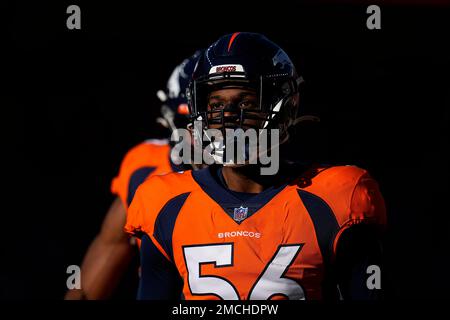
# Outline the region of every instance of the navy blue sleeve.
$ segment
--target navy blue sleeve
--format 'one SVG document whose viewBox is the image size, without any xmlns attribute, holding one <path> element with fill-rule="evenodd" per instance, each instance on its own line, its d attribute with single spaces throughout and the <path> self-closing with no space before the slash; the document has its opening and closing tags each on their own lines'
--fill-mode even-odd
<svg viewBox="0 0 450 320">
<path fill-rule="evenodd" d="M 385 287 L 383 262 L 382 245 L 381 237 L 377 230 L 371 226 L 362 224 L 351 227 L 342 234 L 337 245 L 335 270 L 341 296 L 345 300 L 380 300 L 384 298 L 385 294 Z M 381 277 L 381 288 L 377 289 L 368 289 L 367 280 L 370 275 L 367 270 L 370 265 L 375 265 L 379 267 L 382 272 Z"/>
<path fill-rule="evenodd" d="M 137 297 L 138 300 L 180 300 L 182 292 L 182 281 L 175 267 L 156 247 L 147 234 L 142 237 L 141 250 L 141 275 Z"/>
</svg>

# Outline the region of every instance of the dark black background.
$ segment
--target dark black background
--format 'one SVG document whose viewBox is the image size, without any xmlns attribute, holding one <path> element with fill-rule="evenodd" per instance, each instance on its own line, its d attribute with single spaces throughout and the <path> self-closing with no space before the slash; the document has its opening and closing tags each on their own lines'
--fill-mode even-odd
<svg viewBox="0 0 450 320">
<path fill-rule="evenodd" d="M 154 92 L 164 85 L 173 67 L 198 48 L 207 46 L 223 34 L 239 31 L 261 32 L 282 46 L 298 66 L 306 81 L 302 109 L 322 116 L 320 130 L 311 137 L 306 133 L 298 137 L 298 153 L 302 153 L 302 143 L 312 145 L 326 162 L 355 164 L 368 169 L 379 182 L 387 203 L 390 223 L 386 247 L 390 275 L 383 283 L 390 284 L 392 299 L 437 298 L 448 297 L 449 212 L 446 201 L 449 194 L 448 127 L 450 51 L 447 47 L 450 18 L 450 7 L 441 5 L 382 5 L 382 30 L 366 29 L 366 5 L 301 4 L 278 1 L 248 5 L 231 2 L 157 3 L 148 1 L 146 5 L 135 3 L 49 2 L 3 2 L 0 9 L 6 14 L 2 21 L 2 87 L 1 106 L 3 175 L 1 229 L 0 299 L 62 299 L 65 290 L 66 266 L 80 263 L 84 252 L 94 236 L 113 197 L 109 192 L 109 184 L 127 150 L 145 138 L 162 136 L 154 122 L 160 108 Z M 78 4 L 81 8 L 82 30 L 66 30 L 66 9 L 69 4 Z"/>
</svg>

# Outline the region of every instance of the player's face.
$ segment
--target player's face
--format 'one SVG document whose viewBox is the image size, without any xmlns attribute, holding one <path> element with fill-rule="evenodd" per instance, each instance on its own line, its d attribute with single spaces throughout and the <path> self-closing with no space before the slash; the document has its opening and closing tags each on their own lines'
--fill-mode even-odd
<svg viewBox="0 0 450 320">
<path fill-rule="evenodd" d="M 208 101 L 208 111 L 210 111 L 209 118 L 211 119 L 216 117 L 220 117 L 221 111 L 225 109 L 224 116 L 227 120 L 226 127 L 240 125 L 245 129 L 249 127 L 253 127 L 258 125 L 260 121 L 258 120 L 244 120 L 244 123 L 240 124 L 240 120 L 238 115 L 240 115 L 240 110 L 243 109 L 247 111 L 247 114 L 251 114 L 251 110 L 255 110 L 255 112 L 259 110 L 257 103 L 257 96 L 255 90 L 242 88 L 226 88 L 214 91 L 209 94 Z M 209 127 L 213 129 L 222 127 L 222 124 L 211 124 Z"/>
</svg>

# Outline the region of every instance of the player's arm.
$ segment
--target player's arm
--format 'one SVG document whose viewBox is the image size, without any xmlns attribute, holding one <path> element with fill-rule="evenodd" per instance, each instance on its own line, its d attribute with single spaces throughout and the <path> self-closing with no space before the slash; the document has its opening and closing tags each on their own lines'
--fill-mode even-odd
<svg viewBox="0 0 450 320">
<path fill-rule="evenodd" d="M 358 181 L 352 193 L 350 204 L 350 216 L 348 221 L 343 225 L 340 233 L 336 240 L 335 251 L 335 265 L 336 279 L 343 299 L 356 300 L 374 300 L 381 299 L 385 293 L 383 291 L 384 285 L 379 289 L 368 286 L 367 280 L 373 273 L 368 271 L 369 266 L 374 266 L 379 270 L 384 271 L 383 263 L 382 234 L 386 224 L 386 210 L 384 200 L 378 186 L 377 182 L 366 173 Z M 384 277 L 380 276 L 380 283 Z"/>
<path fill-rule="evenodd" d="M 178 300 L 181 298 L 182 288 L 182 281 L 175 267 L 156 247 L 148 235 L 144 235 L 142 238 L 141 247 L 141 275 L 137 298 L 139 300 Z"/>
<path fill-rule="evenodd" d="M 141 239 L 140 252 L 140 258 L 141 272 L 137 299 L 142 300 L 177 300 L 181 298 L 182 288 L 182 280 L 170 256 L 161 244 L 153 236 L 155 223 L 159 213 L 164 206 L 171 197 L 171 189 L 173 186 L 164 182 L 160 176 L 153 176 L 139 186 L 128 209 L 125 231 Z"/>
<path fill-rule="evenodd" d="M 130 261 L 133 255 L 133 247 L 130 241 L 129 235 L 125 233 L 123 229 L 126 219 L 126 210 L 122 201 L 117 197 L 112 204 L 107 213 L 99 233 L 91 244 L 84 258 L 81 268 L 81 290 L 69 290 L 66 295 L 65 299 L 105 299 L 109 297 L 113 291 Z"/>
<path fill-rule="evenodd" d="M 379 300 L 383 298 L 384 294 L 384 285 L 382 284 L 380 288 L 369 287 L 367 283 L 368 278 L 372 275 L 372 272 L 368 273 L 369 266 L 375 266 L 382 271 L 384 270 L 383 263 L 383 256 L 381 236 L 376 227 L 372 225 L 360 224 L 351 227 L 345 230 L 339 239 L 336 250 L 336 258 L 335 263 L 336 279 L 341 297 L 345 300 Z M 380 284 L 384 277 L 380 274 Z"/>
</svg>

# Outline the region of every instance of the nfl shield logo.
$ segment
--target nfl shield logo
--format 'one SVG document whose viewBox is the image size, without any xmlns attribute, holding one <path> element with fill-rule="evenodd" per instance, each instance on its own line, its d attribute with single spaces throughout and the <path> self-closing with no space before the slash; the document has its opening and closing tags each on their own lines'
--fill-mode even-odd
<svg viewBox="0 0 450 320">
<path fill-rule="evenodd" d="M 246 219 L 247 217 L 248 209 L 246 206 L 245 208 L 241 206 L 242 207 L 236 208 L 234 208 L 234 219 L 235 221 L 240 222 Z"/>
</svg>

